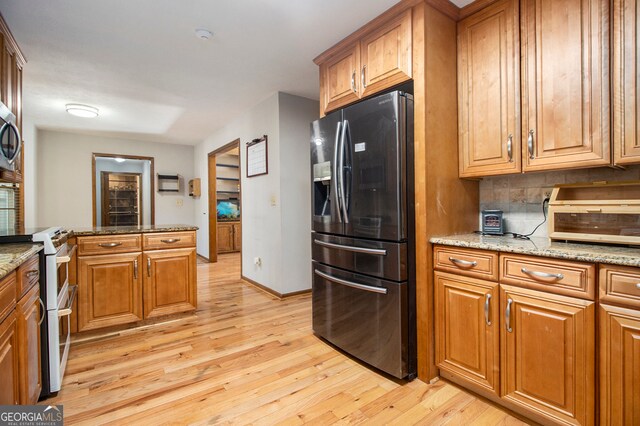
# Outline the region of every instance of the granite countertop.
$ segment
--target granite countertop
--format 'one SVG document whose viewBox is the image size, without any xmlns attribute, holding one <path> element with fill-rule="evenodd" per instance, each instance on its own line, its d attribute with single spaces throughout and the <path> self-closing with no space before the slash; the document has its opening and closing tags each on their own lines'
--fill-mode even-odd
<svg viewBox="0 0 640 426">
<path fill-rule="evenodd" d="M 72 228 L 73 236 L 111 235 L 118 234 L 151 233 L 160 232 L 196 231 L 198 227 L 192 225 L 175 224 L 169 225 L 153 225 L 131 226 L 117 226 L 99 227 L 77 228 Z"/>
<path fill-rule="evenodd" d="M 529 240 L 516 239 L 510 236 L 492 236 L 476 234 L 463 234 L 440 237 L 434 237 L 430 239 L 430 243 L 453 246 L 531 255 L 564 259 L 570 260 L 640 267 L 640 248 L 633 248 L 609 245 L 569 243 L 553 241 L 547 238 L 537 238 L 533 237 Z"/>
<path fill-rule="evenodd" d="M 10 244 L 0 244 L 0 279 L 6 276 L 16 269 L 33 255 L 44 249 L 42 244 L 24 243 L 12 243 Z"/>
</svg>

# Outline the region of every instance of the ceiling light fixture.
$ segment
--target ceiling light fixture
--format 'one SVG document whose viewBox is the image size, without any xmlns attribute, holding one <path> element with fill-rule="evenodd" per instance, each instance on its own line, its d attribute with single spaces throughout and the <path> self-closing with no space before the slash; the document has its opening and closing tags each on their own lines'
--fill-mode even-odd
<svg viewBox="0 0 640 426">
<path fill-rule="evenodd" d="M 196 37 L 202 40 L 209 40 L 213 35 L 214 34 L 210 31 L 206 29 L 201 29 L 203 28 L 199 29 L 196 29 L 195 32 Z"/>
<path fill-rule="evenodd" d="M 120 157 L 118 157 L 114 158 L 115 161 L 119 163 L 122 163 L 126 161 L 125 159 Z"/>
<path fill-rule="evenodd" d="M 93 118 L 97 117 L 99 112 L 98 108 L 86 105 L 80 104 L 66 104 L 66 111 L 70 114 L 80 117 L 87 118 Z"/>
</svg>

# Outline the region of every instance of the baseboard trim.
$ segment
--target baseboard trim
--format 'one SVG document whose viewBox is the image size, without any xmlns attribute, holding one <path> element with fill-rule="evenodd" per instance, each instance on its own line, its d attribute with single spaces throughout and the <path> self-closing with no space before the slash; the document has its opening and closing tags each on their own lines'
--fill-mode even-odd
<svg viewBox="0 0 640 426">
<path fill-rule="evenodd" d="M 283 299 L 291 297 L 310 293 L 311 289 L 304 290 L 293 292 L 283 294 L 276 291 L 242 275 L 241 274 L 241 279 L 263 291 L 267 293 L 280 299 Z"/>
</svg>

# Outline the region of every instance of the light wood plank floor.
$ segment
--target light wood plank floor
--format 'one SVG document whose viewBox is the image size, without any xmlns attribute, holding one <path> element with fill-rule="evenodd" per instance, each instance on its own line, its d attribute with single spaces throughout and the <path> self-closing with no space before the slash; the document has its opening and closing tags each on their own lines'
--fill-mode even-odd
<svg viewBox="0 0 640 426">
<path fill-rule="evenodd" d="M 151 326 L 76 339 L 72 346 L 62 390 L 57 397 L 42 403 L 63 404 L 66 424 L 137 424 L 148 425 L 171 424 L 352 424 L 441 424 L 514 425 L 523 423 L 499 408 L 443 381 L 428 385 L 418 380 L 405 383 L 382 376 L 332 348 L 312 334 L 310 296 L 306 295 L 280 300 L 240 280 L 239 254 L 221 255 L 217 264 L 201 264 L 197 265 L 199 309 L 195 314 Z"/>
</svg>

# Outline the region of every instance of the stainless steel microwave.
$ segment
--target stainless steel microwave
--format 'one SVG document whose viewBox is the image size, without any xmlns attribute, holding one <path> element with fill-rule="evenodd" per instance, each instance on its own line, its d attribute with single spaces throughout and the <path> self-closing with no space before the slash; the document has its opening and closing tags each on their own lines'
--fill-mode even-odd
<svg viewBox="0 0 640 426">
<path fill-rule="evenodd" d="M 19 156 L 22 145 L 22 142 L 19 130 L 16 124 L 16 116 L 11 112 L 7 106 L 0 102 L 0 168 L 12 171 L 15 171 L 15 163 Z"/>
</svg>

